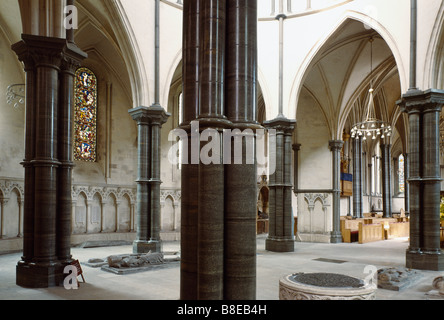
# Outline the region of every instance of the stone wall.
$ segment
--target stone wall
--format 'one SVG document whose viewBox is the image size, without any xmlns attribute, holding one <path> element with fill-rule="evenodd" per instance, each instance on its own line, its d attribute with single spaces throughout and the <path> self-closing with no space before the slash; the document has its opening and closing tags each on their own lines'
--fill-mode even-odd
<svg viewBox="0 0 444 320">
<path fill-rule="evenodd" d="M 104 185 L 100 186 L 82 185 L 73 185 L 72 192 L 72 244 L 77 245 L 84 241 L 103 240 L 133 240 L 136 227 L 135 220 L 136 190 L 135 186 Z M 18 251 L 22 249 L 23 224 L 24 183 L 22 179 L 0 178 L 0 254 L 13 251 Z M 180 240 L 180 204 L 181 194 L 179 189 L 175 188 L 161 189 L 161 240 Z"/>
</svg>

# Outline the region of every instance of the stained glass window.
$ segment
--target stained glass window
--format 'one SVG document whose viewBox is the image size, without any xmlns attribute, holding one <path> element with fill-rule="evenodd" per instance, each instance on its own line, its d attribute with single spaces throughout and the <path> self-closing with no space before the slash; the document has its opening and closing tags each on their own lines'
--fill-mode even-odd
<svg viewBox="0 0 444 320">
<path fill-rule="evenodd" d="M 96 139 L 97 135 L 96 131 L 97 111 L 97 79 L 93 72 L 86 68 L 80 68 L 76 71 L 75 90 L 75 104 L 74 127 L 75 133 L 74 160 L 81 161 L 96 162 Z"/>
</svg>

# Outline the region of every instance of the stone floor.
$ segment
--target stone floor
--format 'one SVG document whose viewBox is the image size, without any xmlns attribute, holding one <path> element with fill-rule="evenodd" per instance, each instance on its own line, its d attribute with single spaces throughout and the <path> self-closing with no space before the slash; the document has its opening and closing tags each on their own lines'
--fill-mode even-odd
<svg viewBox="0 0 444 320">
<path fill-rule="evenodd" d="M 279 300 L 279 278 L 289 274 L 303 272 L 316 272 L 339 273 L 363 279 L 371 275 L 365 272 L 376 268 L 405 266 L 405 251 L 408 246 L 408 241 L 404 238 L 394 240 L 375 242 L 361 245 L 356 243 L 350 244 L 336 244 L 296 243 L 294 253 L 274 253 L 265 251 L 265 235 L 257 237 L 257 300 Z M 180 270 L 178 265 L 146 272 L 124 275 L 119 275 L 86 266 L 82 266 L 86 283 L 81 283 L 78 290 L 67 290 L 62 287 L 43 289 L 26 289 L 15 285 L 15 267 L 20 258 L 20 253 L 0 255 L 0 300 L 179 300 Z M 376 295 L 376 300 L 427 300 L 431 298 L 425 294 L 433 289 L 432 282 L 435 277 L 444 275 L 444 272 L 421 271 L 422 276 L 418 282 L 400 292 L 378 289 Z M 91 258 L 105 258 L 110 255 L 131 253 L 132 247 L 126 246 L 91 248 L 72 248 L 73 258 L 79 259 L 81 263 L 86 262 Z M 180 242 L 164 242 L 163 247 L 165 252 L 180 250 Z"/>
</svg>

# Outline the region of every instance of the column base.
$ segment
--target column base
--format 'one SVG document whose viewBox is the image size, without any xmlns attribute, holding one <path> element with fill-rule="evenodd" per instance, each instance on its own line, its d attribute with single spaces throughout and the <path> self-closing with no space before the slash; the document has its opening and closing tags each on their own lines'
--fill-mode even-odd
<svg viewBox="0 0 444 320">
<path fill-rule="evenodd" d="M 295 243 L 294 239 L 287 239 L 271 238 L 267 238 L 265 244 L 265 248 L 267 251 L 276 252 L 294 252 L 295 248 L 294 247 Z"/>
<path fill-rule="evenodd" d="M 416 252 L 406 251 L 406 267 L 408 268 L 421 270 L 440 271 L 444 271 L 444 255 L 443 251 L 435 253 Z"/>
<path fill-rule="evenodd" d="M 339 233 L 336 232 L 332 232 L 331 234 L 330 243 L 342 243 L 342 235 L 339 231 Z"/>
<path fill-rule="evenodd" d="M 47 264 L 27 263 L 20 261 L 16 267 L 16 285 L 26 288 L 48 288 L 52 287 L 63 286 L 63 282 L 65 276 L 63 272 L 64 266 L 60 263 L 51 264 Z"/>
<path fill-rule="evenodd" d="M 149 252 L 154 253 L 161 253 L 162 251 L 162 242 L 160 241 L 156 241 L 152 240 L 148 241 L 142 240 L 135 240 L 133 243 L 133 252 L 134 254 L 138 254 L 149 253 Z"/>
</svg>

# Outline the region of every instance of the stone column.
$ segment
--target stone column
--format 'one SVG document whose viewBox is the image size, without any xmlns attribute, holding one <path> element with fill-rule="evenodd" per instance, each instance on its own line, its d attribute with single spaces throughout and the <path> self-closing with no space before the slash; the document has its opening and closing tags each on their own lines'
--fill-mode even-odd
<svg viewBox="0 0 444 320">
<path fill-rule="evenodd" d="M 256 3 L 251 1 L 240 1 L 201 0 L 184 2 L 183 70 L 184 121 L 180 127 L 188 133 L 186 144 L 190 157 L 182 165 L 181 248 L 181 300 L 230 300 L 255 299 L 256 283 L 256 233 L 256 160 L 247 163 L 248 148 L 242 154 L 236 155 L 233 146 L 238 138 L 243 147 L 248 147 L 254 140 L 254 129 L 259 128 L 256 122 L 257 113 L 256 88 L 257 83 Z M 231 129 L 226 145 L 222 144 L 225 129 Z M 242 164 L 223 164 L 230 160 L 243 160 Z M 230 157 L 222 157 L 232 148 Z"/>
<path fill-rule="evenodd" d="M 26 225 L 27 230 L 33 228 L 32 235 L 27 235 L 26 244 L 33 245 L 32 257 L 27 261 L 32 260 L 32 264 L 25 263 L 20 261 L 17 267 L 17 284 L 22 286 L 39 287 L 55 286 L 60 279 L 60 264 L 57 260 L 56 243 L 57 193 L 57 169 L 60 164 L 57 158 L 57 138 L 59 93 L 59 74 L 63 51 L 66 41 L 62 39 L 23 35 L 22 41 L 12 46 L 13 50 L 17 53 L 19 59 L 30 65 L 29 59 L 32 59 L 32 63 L 34 83 L 32 105 L 27 101 L 27 109 L 34 108 L 33 118 L 28 120 L 33 122 L 33 133 L 27 131 L 26 135 L 34 135 L 34 153 L 30 159 L 25 160 L 24 167 L 33 166 L 33 186 L 26 185 L 25 190 L 25 197 L 31 192 L 35 197 L 33 209 L 33 226 Z M 30 223 L 30 219 L 25 219 L 26 224 Z M 32 253 L 27 250 L 26 254 Z"/>
<path fill-rule="evenodd" d="M 410 245 L 406 254 L 406 267 L 425 270 L 444 270 L 444 255 L 440 247 L 440 186 L 441 182 L 439 158 L 439 117 L 444 101 L 444 91 L 431 89 L 422 91 L 412 89 L 402 96 L 402 100 L 398 103 L 409 116 L 410 131 L 409 142 L 409 175 L 408 182 L 410 186 Z"/>
<path fill-rule="evenodd" d="M 22 224 L 23 219 L 24 201 L 20 199 L 21 200 L 18 200 L 19 207 L 19 211 L 18 228 L 18 233 L 17 237 L 22 237 L 23 235 L 23 222 Z"/>
<path fill-rule="evenodd" d="M 382 180 L 383 202 L 383 217 L 388 218 L 392 216 L 392 208 L 391 203 L 392 203 L 391 180 L 391 144 L 380 144 L 382 160 Z"/>
<path fill-rule="evenodd" d="M 340 153 L 343 146 L 344 142 L 340 140 L 333 140 L 329 142 L 329 146 L 332 153 L 333 169 L 332 175 L 333 177 L 333 229 L 331 235 L 331 243 L 338 243 L 342 242 L 342 235 L 340 229 L 340 195 L 341 191 L 340 184 Z"/>
<path fill-rule="evenodd" d="M 74 114 L 74 94 L 75 72 L 80 66 L 81 61 L 86 58 L 86 54 L 81 51 L 74 43 L 72 37 L 69 37 L 64 53 L 60 72 L 60 102 L 58 112 L 58 140 L 57 153 L 60 164 L 57 170 L 57 233 L 56 237 L 57 245 L 57 257 L 62 263 L 67 264 L 72 263 L 71 254 L 71 241 L 72 227 L 71 223 L 72 187 L 72 171 L 74 167 L 73 156 L 74 126 L 73 128 Z"/>
<path fill-rule="evenodd" d="M 91 199 L 87 199 L 86 202 L 86 209 L 85 234 L 87 234 L 90 232 L 89 227 L 89 223 L 91 222 L 92 214 L 92 206 L 93 202 Z"/>
<path fill-rule="evenodd" d="M 369 212 L 371 212 L 373 203 L 373 190 L 372 185 L 374 184 L 373 177 L 373 164 L 369 162 L 368 167 L 369 187 Z"/>
<path fill-rule="evenodd" d="M 360 138 L 353 139 L 353 217 L 358 218 L 362 218 L 362 214 L 361 209 L 362 205 L 361 202 L 362 197 L 361 174 L 361 146 L 362 142 Z"/>
<path fill-rule="evenodd" d="M 160 150 L 161 140 L 160 131 L 163 124 L 166 123 L 168 115 L 163 111 L 159 109 L 160 114 L 155 114 L 151 121 L 151 135 L 152 139 L 151 146 L 152 150 L 151 151 L 151 176 L 150 180 L 151 190 L 151 197 L 150 201 L 151 209 L 151 220 L 152 231 L 150 240 L 152 244 L 157 243 L 159 247 L 161 241 L 160 236 L 160 223 L 161 225 L 160 216 L 160 187 L 161 183 L 160 176 L 160 167 L 161 157 Z"/>
<path fill-rule="evenodd" d="M 262 128 L 257 122 L 257 20 L 257 2 L 245 0 L 238 1 L 227 0 L 227 22 L 226 77 L 226 110 L 227 118 L 233 123 L 232 130 L 234 141 L 230 138 L 230 144 L 223 147 L 231 149 L 231 161 L 225 168 L 225 215 L 224 226 L 225 230 L 224 249 L 225 260 L 224 271 L 224 300 L 256 300 L 256 223 L 257 211 L 256 202 L 251 201 L 251 195 L 257 193 L 257 173 L 255 141 L 254 130 Z M 242 147 L 242 154 L 236 155 L 238 145 Z"/>
<path fill-rule="evenodd" d="M 298 192 L 299 186 L 298 182 L 299 176 L 298 177 L 299 159 L 299 153 L 301 146 L 301 144 L 293 144 L 293 149 L 294 153 L 293 158 L 294 162 L 293 169 L 293 176 L 294 174 L 293 182 L 293 186 L 295 194 L 299 193 Z"/>
<path fill-rule="evenodd" d="M 198 260 L 197 251 L 198 243 L 197 245 L 198 192 L 195 192 L 199 182 L 199 159 L 193 159 L 192 150 L 192 138 L 199 132 L 192 132 L 190 122 L 197 118 L 199 107 L 199 101 L 198 96 L 199 92 L 200 44 L 199 38 L 200 32 L 200 1 L 191 1 L 189 0 L 184 2 L 183 7 L 183 115 L 184 122 L 179 126 L 188 133 L 187 140 L 184 144 L 188 158 L 184 160 L 182 164 L 181 183 L 181 265 L 180 288 L 180 296 L 182 300 L 197 300 L 197 270 Z"/>
<path fill-rule="evenodd" d="M 136 216 L 137 222 L 137 237 L 133 244 L 133 253 L 161 252 L 161 242 L 159 237 L 160 223 L 160 164 L 160 128 L 167 120 L 169 116 L 161 106 L 152 106 L 150 107 L 140 107 L 130 110 L 129 112 L 133 119 L 137 122 L 138 128 L 138 177 L 136 181 L 137 185 Z"/>
<path fill-rule="evenodd" d="M 68 45 L 65 39 L 28 35 L 24 34 L 20 42 L 12 46 L 20 60 L 24 62 L 27 75 L 27 99 L 25 153 L 25 199 L 24 222 L 24 256 L 17 266 L 17 285 L 29 287 L 46 287 L 58 285 L 63 277 L 63 265 L 69 256 L 70 243 L 63 241 L 59 244 L 57 240 L 70 228 L 69 212 L 60 212 L 60 205 L 66 198 L 58 199 L 58 192 L 69 188 L 69 198 L 71 191 L 70 180 L 63 179 L 59 172 L 59 168 L 63 168 L 66 164 L 66 159 L 61 159 L 61 154 L 67 152 L 64 142 L 71 138 L 65 125 L 67 124 L 65 111 L 70 110 L 72 95 L 72 89 L 65 87 L 66 77 L 60 75 L 64 69 L 62 61 L 74 61 L 78 64 L 86 55 L 72 44 Z M 66 240 L 65 236 L 61 237 Z"/>
<path fill-rule="evenodd" d="M 198 208 L 198 224 L 197 231 L 198 239 L 197 291 L 199 300 L 223 300 L 224 243 L 224 184 L 225 176 L 222 154 L 222 130 L 228 126 L 224 113 L 225 68 L 226 40 L 226 1 L 212 0 L 199 0 L 200 14 L 200 44 L 199 59 L 201 66 L 199 73 L 199 110 L 197 119 L 202 134 L 208 128 L 214 134 L 211 138 L 212 153 L 211 162 L 207 163 L 202 157 L 199 165 Z M 210 146 L 202 136 L 199 149 L 204 155 L 208 155 L 204 150 Z"/>
<path fill-rule="evenodd" d="M 0 239 L 2 239 L 4 235 L 5 231 L 4 230 L 4 206 L 7 202 L 8 200 L 4 198 L 0 198 Z"/>
<path fill-rule="evenodd" d="M 410 186 L 408 182 L 409 176 L 409 156 L 406 152 L 406 154 L 404 154 L 404 183 L 405 187 L 404 194 L 405 210 L 406 214 L 409 214 L 410 212 Z"/>
<path fill-rule="evenodd" d="M 269 194 L 270 198 L 269 207 L 269 235 L 266 241 L 266 250 L 276 252 L 294 252 L 294 238 L 291 230 L 293 226 L 292 219 L 291 194 L 292 185 L 291 180 L 291 156 L 292 148 L 291 141 L 296 121 L 281 116 L 269 121 L 265 122 L 264 125 L 268 130 L 272 129 L 276 130 L 276 146 L 275 151 L 270 148 L 270 157 L 275 157 L 276 167 L 275 172 L 270 172 Z"/>
</svg>

